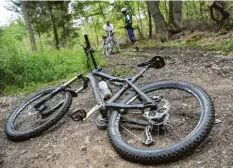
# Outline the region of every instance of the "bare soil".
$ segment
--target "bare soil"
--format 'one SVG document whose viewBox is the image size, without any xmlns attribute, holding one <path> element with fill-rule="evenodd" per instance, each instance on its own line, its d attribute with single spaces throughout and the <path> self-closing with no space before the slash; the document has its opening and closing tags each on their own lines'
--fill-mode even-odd
<svg viewBox="0 0 233 168">
<path fill-rule="evenodd" d="M 114 69 L 119 69 L 119 71 L 126 68 L 136 69 L 137 73 L 139 69 L 136 64 L 149 59 L 155 55 L 160 55 L 165 57 L 167 65 L 163 68 L 158 70 L 150 69 L 144 78 L 142 83 L 151 83 L 159 80 L 170 79 L 188 81 L 196 84 L 200 86 L 209 93 L 214 102 L 216 113 L 216 122 L 210 134 L 206 140 L 193 154 L 178 161 L 161 165 L 143 165 L 130 162 L 123 159 L 117 154 L 111 146 L 108 140 L 106 131 L 100 130 L 95 126 L 94 122 L 95 116 L 92 116 L 89 120 L 82 124 L 74 122 L 67 114 L 55 128 L 39 137 L 23 142 L 14 142 L 7 140 L 4 131 L 4 125 L 7 118 L 13 108 L 18 104 L 27 96 L 26 94 L 14 95 L 4 97 L 0 97 L 0 153 L 4 154 L 4 163 L 0 165 L 5 168 L 37 168 L 41 167 L 45 168 L 49 167 L 86 168 L 105 168 L 103 167 L 116 168 L 163 167 L 178 168 L 185 167 L 196 168 L 200 167 L 205 168 L 233 167 L 233 110 L 232 89 L 233 67 L 233 57 L 221 55 L 216 53 L 207 52 L 195 47 L 189 48 L 162 48 L 144 48 L 138 53 L 133 53 L 128 50 L 124 51 L 120 54 L 112 55 L 107 58 L 109 63 L 105 68 L 105 72 L 110 72 Z M 95 105 L 91 88 L 73 100 L 73 104 L 70 111 L 78 107 L 88 110 Z"/>
</svg>

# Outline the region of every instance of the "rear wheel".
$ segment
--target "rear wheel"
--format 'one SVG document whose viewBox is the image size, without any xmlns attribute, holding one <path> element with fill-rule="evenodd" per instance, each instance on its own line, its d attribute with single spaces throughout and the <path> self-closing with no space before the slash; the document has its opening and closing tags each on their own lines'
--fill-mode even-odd
<svg viewBox="0 0 233 168">
<path fill-rule="evenodd" d="M 8 138 L 12 140 L 17 141 L 25 140 L 41 135 L 45 131 L 52 127 L 54 125 L 66 114 L 69 109 L 72 102 L 72 97 L 70 92 L 65 91 L 61 91 L 54 96 L 43 104 L 40 108 L 40 110 L 36 110 L 34 107 L 35 104 L 56 89 L 54 88 L 48 88 L 37 93 L 30 97 L 14 110 L 9 117 L 6 123 L 5 132 Z"/>
<path fill-rule="evenodd" d="M 145 86 L 141 90 L 157 102 L 158 107 L 153 109 L 145 109 L 144 111 L 138 110 L 129 110 L 122 114 L 117 111 L 112 112 L 109 120 L 108 133 L 110 141 L 117 152 L 127 159 L 139 162 L 161 162 L 176 159 L 193 150 L 200 145 L 200 144 L 208 135 L 213 125 L 214 117 L 214 111 L 213 106 L 209 97 L 202 89 L 197 86 L 187 82 L 167 81 L 161 81 Z M 134 92 L 121 103 L 132 104 L 141 104 L 144 100 Z"/>
</svg>

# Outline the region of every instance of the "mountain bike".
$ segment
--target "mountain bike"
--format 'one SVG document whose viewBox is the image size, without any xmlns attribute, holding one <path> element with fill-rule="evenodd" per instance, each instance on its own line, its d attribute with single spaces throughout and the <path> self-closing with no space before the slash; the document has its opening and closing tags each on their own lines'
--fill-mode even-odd
<svg viewBox="0 0 233 168">
<path fill-rule="evenodd" d="M 188 82 L 168 80 L 160 81 L 144 85 L 140 88 L 136 82 L 150 69 L 158 69 L 165 66 L 165 61 L 163 57 L 159 56 L 155 56 L 150 60 L 137 65 L 142 68 L 136 75 L 131 78 L 123 78 L 107 74 L 103 72 L 96 62 L 87 35 L 85 37 L 86 44 L 84 48 L 87 58 L 92 61 L 93 69 L 86 75 L 78 74 L 70 80 L 58 87 L 49 88 L 38 92 L 21 103 L 11 114 L 6 122 L 5 133 L 10 140 L 19 141 L 30 139 L 40 135 L 53 126 L 69 111 L 73 98 L 80 94 L 90 83 L 96 100 L 96 104 L 91 110 L 87 112 L 83 109 L 74 110 L 70 115 L 74 121 L 84 122 L 94 113 L 98 111 L 99 115 L 96 119 L 97 126 L 107 126 L 108 136 L 111 144 L 120 155 L 126 159 L 138 162 L 161 162 L 176 159 L 191 152 L 203 142 L 211 130 L 214 120 L 214 108 L 211 100 L 207 93 L 198 86 Z M 72 89 L 70 85 L 79 79 L 83 82 L 82 87 L 76 90 Z"/>
<path fill-rule="evenodd" d="M 114 38 L 114 34 L 116 33 L 112 32 L 111 33 L 107 33 L 107 36 L 102 36 L 104 41 L 103 48 L 103 54 L 108 56 L 108 55 L 112 54 L 114 47 L 117 47 L 117 45 L 113 38 Z"/>
</svg>

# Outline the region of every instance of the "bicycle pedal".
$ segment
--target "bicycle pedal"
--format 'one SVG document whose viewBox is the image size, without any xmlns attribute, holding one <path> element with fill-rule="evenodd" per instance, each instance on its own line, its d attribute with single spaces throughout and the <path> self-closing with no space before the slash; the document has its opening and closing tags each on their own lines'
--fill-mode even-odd
<svg viewBox="0 0 233 168">
<path fill-rule="evenodd" d="M 80 122 L 84 120 L 86 118 L 87 114 L 85 110 L 83 109 L 77 109 L 73 111 L 70 116 L 73 120 L 73 121 L 77 121 Z"/>
</svg>

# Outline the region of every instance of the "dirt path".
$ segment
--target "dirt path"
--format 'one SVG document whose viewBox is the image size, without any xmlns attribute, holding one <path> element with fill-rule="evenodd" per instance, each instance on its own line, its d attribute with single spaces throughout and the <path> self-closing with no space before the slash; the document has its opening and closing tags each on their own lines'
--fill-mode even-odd
<svg viewBox="0 0 233 168">
<path fill-rule="evenodd" d="M 122 54 L 110 56 L 109 61 L 112 63 L 105 68 L 110 72 L 112 68 L 120 70 L 128 67 L 135 68 L 137 63 L 146 60 L 155 55 L 163 55 L 166 59 L 167 65 L 162 69 L 156 70 L 150 69 L 144 78 L 144 83 L 158 80 L 171 79 L 183 80 L 192 82 L 204 88 L 211 96 L 215 104 L 216 118 L 219 123 L 214 125 L 214 127 L 206 141 L 198 148 L 194 154 L 182 160 L 164 165 L 148 166 L 133 163 L 123 160 L 112 148 L 108 140 L 106 131 L 102 131 L 97 129 L 93 122 L 94 115 L 84 124 L 75 123 L 67 116 L 61 121 L 55 129 L 37 138 L 28 141 L 17 143 L 6 140 L 3 130 L 5 121 L 11 109 L 25 97 L 25 94 L 5 97 L 0 97 L 0 146 L 1 152 L 5 155 L 3 168 L 36 168 L 41 167 L 45 168 L 49 167 L 64 168 L 62 167 L 73 168 L 99 168 L 106 167 L 113 168 L 166 167 L 176 168 L 187 167 L 195 168 L 200 167 L 210 168 L 229 167 L 233 166 L 233 120 L 232 89 L 233 67 L 233 57 L 226 57 L 208 52 L 203 51 L 199 48 L 185 48 L 181 49 L 173 48 L 144 48 L 136 57 L 135 53 L 125 52 L 126 56 Z M 88 110 L 95 104 L 91 91 L 85 91 L 87 92 L 74 100 L 71 110 L 77 107 L 82 107 Z"/>
</svg>

